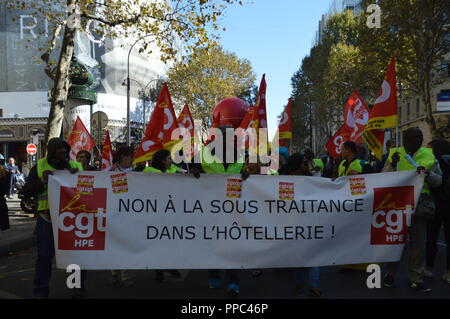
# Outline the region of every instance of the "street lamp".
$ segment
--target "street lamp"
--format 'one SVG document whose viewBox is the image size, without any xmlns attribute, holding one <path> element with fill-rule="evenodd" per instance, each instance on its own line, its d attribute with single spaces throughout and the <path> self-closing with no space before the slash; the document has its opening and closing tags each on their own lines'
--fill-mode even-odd
<svg viewBox="0 0 450 319">
<path fill-rule="evenodd" d="M 152 36 L 154 35 L 150 34 L 142 37 L 135 41 L 135 42 L 131 47 L 128 53 L 127 66 L 127 117 L 127 146 L 130 146 L 131 135 L 130 116 L 130 58 L 131 52 L 135 45 L 141 40 L 147 37 Z"/>
</svg>

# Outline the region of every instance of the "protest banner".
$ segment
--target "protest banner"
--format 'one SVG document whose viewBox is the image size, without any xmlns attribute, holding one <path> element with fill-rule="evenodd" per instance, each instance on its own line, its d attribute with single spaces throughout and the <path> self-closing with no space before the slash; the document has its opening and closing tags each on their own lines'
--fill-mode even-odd
<svg viewBox="0 0 450 319">
<path fill-rule="evenodd" d="M 198 179 L 182 174 L 148 174 L 136 172 L 125 173 L 119 178 L 115 172 L 82 172 L 83 178 L 94 183 L 90 189 L 90 194 L 77 193 L 78 175 L 56 170 L 49 180 L 49 200 L 55 244 L 57 267 L 62 269 L 71 264 L 77 264 L 83 269 L 254 269 L 288 267 L 305 267 L 365 263 L 395 262 L 400 259 L 410 223 L 423 183 L 423 177 L 414 171 L 398 172 L 342 177 L 334 181 L 325 178 L 296 176 L 252 176 L 242 182 L 240 175 L 204 174 Z M 126 183 L 127 187 L 117 190 L 117 182 Z"/>
</svg>

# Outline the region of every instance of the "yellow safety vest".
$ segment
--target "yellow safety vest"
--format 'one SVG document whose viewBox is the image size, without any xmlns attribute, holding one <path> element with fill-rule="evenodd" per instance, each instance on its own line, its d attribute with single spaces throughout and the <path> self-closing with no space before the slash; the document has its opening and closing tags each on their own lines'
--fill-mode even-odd
<svg viewBox="0 0 450 319">
<path fill-rule="evenodd" d="M 47 210 L 49 209 L 48 200 L 48 183 L 44 183 L 44 191 L 38 195 L 38 211 L 42 211 Z M 43 172 L 49 170 L 51 171 L 56 170 L 48 163 L 47 158 L 43 158 L 38 161 L 37 166 L 37 170 L 38 176 L 41 180 L 43 177 Z M 73 168 L 78 168 L 79 171 L 83 171 L 83 168 L 80 162 L 72 162 L 72 161 L 68 164 Z"/>
<path fill-rule="evenodd" d="M 143 172 L 148 173 L 163 173 L 162 171 L 153 167 L 146 167 L 143 171 Z M 176 171 L 177 170 L 173 169 L 173 165 L 170 169 L 165 171 L 165 173 L 176 173 Z"/>
<path fill-rule="evenodd" d="M 413 158 L 418 166 L 422 166 L 429 170 L 435 165 L 436 160 L 431 148 L 421 147 L 416 153 Z M 416 168 L 405 158 L 406 152 L 403 146 L 400 148 L 392 148 L 389 153 L 388 162 L 392 164 L 392 157 L 397 151 L 400 155 L 400 160 L 397 164 L 397 171 L 401 171 L 416 170 Z M 421 193 L 430 194 L 430 189 L 429 184 L 425 182 Z"/>
<path fill-rule="evenodd" d="M 216 156 L 212 155 L 207 147 L 203 147 L 202 152 L 202 168 L 205 173 L 210 173 L 233 174 L 240 174 L 244 165 L 244 161 L 237 161 L 239 162 L 229 164 L 226 171 L 224 165 Z"/>
<path fill-rule="evenodd" d="M 321 173 L 323 173 L 324 169 L 324 165 L 322 160 L 320 159 L 313 159 L 313 161 L 315 165 L 315 166 L 320 168 Z M 312 173 L 313 169 L 313 168 L 311 164 L 309 165 L 309 169 Z"/>
<path fill-rule="evenodd" d="M 355 158 L 349 166 L 347 170 L 345 169 L 346 160 L 345 160 L 340 164 L 338 169 L 339 177 L 346 176 L 347 176 L 349 170 L 350 171 L 355 171 L 359 174 L 362 173 L 363 168 L 362 167 L 359 159 Z"/>
</svg>

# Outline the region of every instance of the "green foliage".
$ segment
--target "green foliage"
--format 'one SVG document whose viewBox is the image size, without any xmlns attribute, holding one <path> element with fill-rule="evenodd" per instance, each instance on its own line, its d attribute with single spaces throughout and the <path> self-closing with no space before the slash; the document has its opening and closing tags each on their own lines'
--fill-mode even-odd
<svg viewBox="0 0 450 319">
<path fill-rule="evenodd" d="M 177 62 L 168 73 L 168 81 L 172 97 L 178 102 L 178 107 L 182 107 L 185 102 L 189 105 L 193 117 L 201 119 L 205 129 L 210 126 L 210 116 L 213 109 L 218 102 L 225 98 L 234 96 L 239 97 L 245 100 L 249 100 L 255 91 L 254 84 L 256 78 L 251 65 L 249 61 L 245 59 L 239 59 L 234 53 L 226 52 L 220 47 L 207 50 L 200 48 L 194 51 L 194 54 L 185 62 Z"/>
</svg>

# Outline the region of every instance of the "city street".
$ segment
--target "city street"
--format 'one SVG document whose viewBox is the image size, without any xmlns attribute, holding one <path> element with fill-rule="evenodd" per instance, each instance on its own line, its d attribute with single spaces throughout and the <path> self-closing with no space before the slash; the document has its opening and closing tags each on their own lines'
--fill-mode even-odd
<svg viewBox="0 0 450 319">
<path fill-rule="evenodd" d="M 158 283 L 155 279 L 155 272 L 151 270 L 133 270 L 129 272 L 135 283 L 134 287 L 113 287 L 111 273 L 107 271 L 89 271 L 87 279 L 87 298 L 208 298 L 219 299 L 228 297 L 224 289 L 214 290 L 208 288 L 207 271 L 203 270 L 182 271 L 182 280 Z M 429 293 L 424 293 L 408 289 L 404 260 L 394 286 L 390 289 L 385 288 L 369 290 L 366 286 L 367 273 L 361 272 L 349 272 L 341 273 L 337 267 L 323 267 L 321 273 L 321 288 L 326 298 L 337 299 L 367 299 L 378 298 L 382 299 L 407 298 L 450 298 L 450 285 L 446 284 L 441 278 L 444 271 L 445 255 L 443 240 L 441 233 L 435 278 L 428 281 L 433 290 Z M 25 250 L 15 252 L 0 259 L 0 298 L 32 298 L 33 279 L 36 254 L 36 248 L 32 247 Z M 241 270 L 241 293 L 239 298 L 265 298 L 282 299 L 307 298 L 306 294 L 297 293 L 295 289 L 295 272 L 291 269 L 266 269 L 260 277 L 254 278 L 251 270 Z M 65 286 L 66 276 L 64 270 L 54 269 L 51 284 L 50 298 L 71 298 L 70 290 Z M 30 233 L 35 220 L 27 217 L 16 217 L 18 212 L 12 211 L 11 216 L 11 233 L 17 227 L 22 227 L 23 231 Z M 9 236 L 7 231 L 2 236 Z"/>
</svg>

